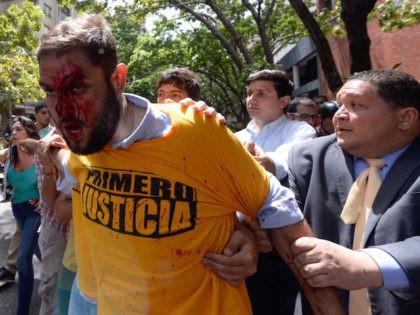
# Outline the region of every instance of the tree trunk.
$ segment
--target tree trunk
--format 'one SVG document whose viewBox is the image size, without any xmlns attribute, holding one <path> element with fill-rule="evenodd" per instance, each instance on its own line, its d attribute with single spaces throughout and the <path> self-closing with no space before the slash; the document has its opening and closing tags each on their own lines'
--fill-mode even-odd
<svg viewBox="0 0 420 315">
<path fill-rule="evenodd" d="M 362 71 L 371 69 L 370 50 L 370 44 L 371 42 L 368 34 L 367 25 L 367 19 L 368 15 L 375 6 L 376 0 L 360 0 L 356 1 L 352 0 L 342 0 L 342 6 L 341 17 L 344 22 L 346 28 L 349 45 L 351 74 Z"/>
<path fill-rule="evenodd" d="M 274 56 L 272 47 L 270 45 L 270 41 L 266 29 L 265 25 L 268 20 L 272 10 L 268 10 L 266 18 L 261 17 L 259 12 L 256 11 L 253 4 L 252 4 L 247 0 L 242 0 L 244 5 L 251 13 L 257 25 L 260 38 L 263 49 L 267 63 L 274 65 Z M 275 5 L 275 1 L 271 1 L 270 8 L 271 8 Z"/>
<path fill-rule="evenodd" d="M 316 47 L 321 64 L 321 67 L 323 71 L 327 81 L 329 89 L 334 93 L 341 87 L 343 83 L 336 67 L 329 44 L 327 39 L 323 33 L 319 25 L 314 18 L 305 4 L 302 0 L 289 0 L 291 5 L 297 14 L 304 24 Z"/>
</svg>

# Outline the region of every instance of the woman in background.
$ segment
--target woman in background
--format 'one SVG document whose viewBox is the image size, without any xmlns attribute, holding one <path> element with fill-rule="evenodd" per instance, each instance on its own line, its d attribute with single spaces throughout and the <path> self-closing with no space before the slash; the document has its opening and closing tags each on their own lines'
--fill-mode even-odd
<svg viewBox="0 0 420 315">
<path fill-rule="evenodd" d="M 11 198 L 13 214 L 16 220 L 18 226 L 22 232 L 22 237 L 18 253 L 18 262 L 17 267 L 19 276 L 18 285 L 18 298 L 17 315 L 25 315 L 29 314 L 32 294 L 34 283 L 34 272 L 32 262 L 33 255 L 37 246 L 38 230 L 40 223 L 40 217 L 38 204 L 39 198 L 39 192 L 37 184 L 37 177 L 34 156 L 23 152 L 18 145 L 20 141 L 28 138 L 39 139 L 38 133 L 32 120 L 23 116 L 17 116 L 12 124 L 11 137 L 11 147 L 0 151 L 0 162 L 5 162 L 5 172 L 7 180 L 12 186 Z"/>
</svg>

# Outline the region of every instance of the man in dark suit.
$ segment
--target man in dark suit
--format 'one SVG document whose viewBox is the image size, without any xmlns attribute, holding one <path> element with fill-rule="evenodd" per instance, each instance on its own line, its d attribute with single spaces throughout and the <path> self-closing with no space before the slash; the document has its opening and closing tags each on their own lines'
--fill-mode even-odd
<svg viewBox="0 0 420 315">
<path fill-rule="evenodd" d="M 310 285 L 315 287 L 334 286 L 342 289 L 342 302 L 347 308 L 349 291 L 367 287 L 372 314 L 419 314 L 420 310 L 420 109 L 420 83 L 410 76 L 394 70 L 377 69 L 352 75 L 336 95 L 340 108 L 333 118 L 336 134 L 312 140 L 302 145 L 296 144 L 289 153 L 290 187 L 296 195 L 297 200 L 317 238 L 300 238 L 292 246 L 294 260 L 303 276 Z M 367 165 L 365 159 L 380 158 L 386 163 L 380 171 L 382 182 L 367 220 L 362 250 L 351 250 L 354 236 L 354 224 L 345 224 L 340 216 L 353 182 Z"/>
</svg>

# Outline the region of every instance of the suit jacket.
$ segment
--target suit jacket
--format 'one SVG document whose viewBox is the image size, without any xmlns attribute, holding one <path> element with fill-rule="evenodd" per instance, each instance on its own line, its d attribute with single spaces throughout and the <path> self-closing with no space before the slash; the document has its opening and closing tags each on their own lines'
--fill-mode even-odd
<svg viewBox="0 0 420 315">
<path fill-rule="evenodd" d="M 373 204 L 371 213 L 368 219 L 365 234 L 365 247 L 378 247 L 386 251 L 397 260 L 407 274 L 410 284 L 410 292 L 394 292 L 379 288 L 370 288 L 369 292 L 372 310 L 372 314 L 420 314 L 420 156 L 420 136 L 409 145 L 409 146 L 396 161 L 384 179 Z M 289 183 L 296 196 L 299 205 L 312 228 L 316 237 L 335 242 L 351 249 L 354 230 L 354 225 L 347 225 L 341 220 L 340 215 L 354 180 L 353 157 L 342 150 L 337 144 L 335 134 L 295 145 L 289 152 Z M 342 295 L 343 304 L 345 305 L 346 296 Z"/>
</svg>

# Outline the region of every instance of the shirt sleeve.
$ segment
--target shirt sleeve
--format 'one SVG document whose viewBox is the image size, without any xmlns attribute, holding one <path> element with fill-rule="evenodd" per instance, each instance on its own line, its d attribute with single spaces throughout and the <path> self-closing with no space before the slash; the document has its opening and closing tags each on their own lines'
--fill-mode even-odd
<svg viewBox="0 0 420 315">
<path fill-rule="evenodd" d="M 270 182 L 269 191 L 264 204 L 261 208 L 258 214 L 259 221 L 262 228 L 276 228 L 294 224 L 302 220 L 303 220 L 303 214 L 299 208 L 294 195 L 291 190 L 281 185 L 274 175 L 269 175 Z"/>
<path fill-rule="evenodd" d="M 398 290 L 409 289 L 409 281 L 407 276 L 405 272 L 399 263 L 389 254 L 383 250 L 379 248 L 366 248 L 362 250 L 370 256 L 375 262 L 379 267 L 381 271 L 383 279 L 383 288 L 390 290 Z"/>
<path fill-rule="evenodd" d="M 301 126 L 299 129 L 295 130 L 286 137 L 284 137 L 288 140 L 281 145 L 273 152 L 266 152 L 267 156 L 272 160 L 275 166 L 276 172 L 276 177 L 280 180 L 284 179 L 288 173 L 288 154 L 290 149 L 294 144 L 308 140 L 316 137 L 316 133 L 315 129 L 309 126 Z"/>
<path fill-rule="evenodd" d="M 67 177 L 65 176 L 63 177 L 59 176 L 56 182 L 56 187 L 57 191 L 60 191 L 64 193 L 67 198 L 71 198 L 72 194 L 72 190 L 73 184 L 70 182 L 69 182 Z"/>
<path fill-rule="evenodd" d="M 72 175 L 68 167 L 68 161 L 72 153 L 63 158 L 62 163 L 64 175 L 64 179 L 67 184 L 72 185 L 78 184 L 78 182 Z"/>
</svg>

